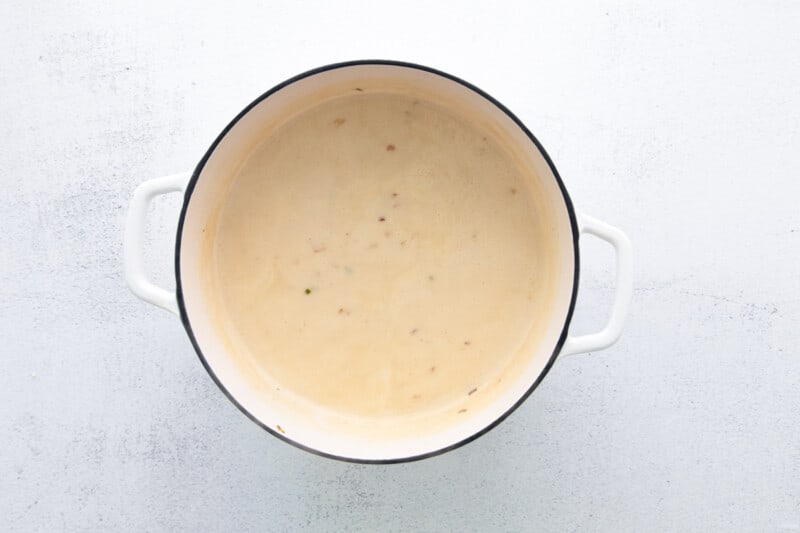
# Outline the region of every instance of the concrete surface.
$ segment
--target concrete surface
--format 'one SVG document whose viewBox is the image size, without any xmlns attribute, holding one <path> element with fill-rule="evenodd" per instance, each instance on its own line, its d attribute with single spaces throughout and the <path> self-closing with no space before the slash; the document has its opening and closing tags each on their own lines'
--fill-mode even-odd
<svg viewBox="0 0 800 533">
<path fill-rule="evenodd" d="M 495 2 L 483 4 L 324 2 L 206 4 L 161 2 L 5 1 L 0 6 L 0 438 L 0 529 L 4 531 L 411 531 L 800 531 L 800 216 L 800 5 L 793 2 L 669 2 L 660 7 L 611 0 L 559 7 Z M 428 461 L 388 467 L 350 465 L 319 458 L 292 448 L 261 431 L 224 398 L 203 370 L 176 318 L 134 299 L 121 279 L 121 230 L 131 190 L 144 179 L 193 167 L 214 136 L 246 103 L 274 84 L 309 67 L 364 56 L 418 61 L 458 74 L 492 93 L 522 117 L 550 151 L 578 207 L 627 230 L 636 246 L 636 291 L 624 338 L 608 351 L 561 361 L 530 400 L 496 430 L 462 449 Z M 612 257 L 606 246 L 587 240 L 576 332 L 599 328 L 610 302 Z M 170 284 L 171 248 L 179 198 L 170 197 L 154 205 L 147 261 L 158 281 Z"/>
</svg>

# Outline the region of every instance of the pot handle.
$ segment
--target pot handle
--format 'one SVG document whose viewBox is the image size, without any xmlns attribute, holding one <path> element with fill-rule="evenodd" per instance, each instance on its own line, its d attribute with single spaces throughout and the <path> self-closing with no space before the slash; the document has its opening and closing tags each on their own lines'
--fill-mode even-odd
<svg viewBox="0 0 800 533">
<path fill-rule="evenodd" d="M 616 254 L 616 293 L 610 319 L 604 329 L 597 333 L 578 336 L 568 336 L 562 350 L 562 355 L 567 355 L 590 352 L 604 349 L 615 343 L 620 337 L 629 306 L 633 290 L 632 248 L 630 240 L 621 230 L 585 214 L 579 212 L 578 217 L 579 234 L 589 233 L 609 243 L 614 247 Z"/>
<path fill-rule="evenodd" d="M 135 191 L 129 207 L 125 229 L 123 258 L 126 282 L 133 293 L 141 299 L 176 314 L 179 314 L 175 292 L 157 286 L 146 279 L 142 256 L 142 249 L 145 219 L 150 201 L 157 196 L 172 192 L 183 192 L 192 173 L 181 173 L 149 180 L 139 185 Z"/>
</svg>

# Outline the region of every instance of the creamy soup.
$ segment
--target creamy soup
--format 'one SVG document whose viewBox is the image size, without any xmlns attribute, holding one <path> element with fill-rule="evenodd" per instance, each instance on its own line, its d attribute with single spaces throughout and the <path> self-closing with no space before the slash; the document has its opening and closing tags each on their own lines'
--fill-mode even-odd
<svg viewBox="0 0 800 533">
<path fill-rule="evenodd" d="M 400 94 L 355 92 L 320 104 L 289 119 L 253 150 L 234 178 L 218 218 L 212 245 L 214 285 L 226 333 L 242 363 L 263 385 L 348 416 L 385 418 L 439 410 L 465 411 L 465 399 L 476 398 L 500 380 L 520 352 L 547 304 L 547 228 L 542 225 L 530 181 L 492 132 L 452 115 L 444 108 Z"/>
</svg>

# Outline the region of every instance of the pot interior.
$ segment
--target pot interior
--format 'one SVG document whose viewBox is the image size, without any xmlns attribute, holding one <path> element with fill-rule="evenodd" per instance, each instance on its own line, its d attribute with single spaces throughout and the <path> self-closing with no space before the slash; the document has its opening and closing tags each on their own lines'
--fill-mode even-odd
<svg viewBox="0 0 800 533">
<path fill-rule="evenodd" d="M 406 64 L 359 63 L 324 69 L 287 82 L 252 105 L 229 126 L 200 163 L 187 193 L 178 248 L 178 279 L 184 322 L 207 368 L 230 397 L 255 420 L 287 440 L 323 454 L 358 461 L 395 461 L 431 454 L 468 440 L 508 414 L 535 385 L 551 365 L 567 327 L 575 292 L 576 238 L 568 199 L 544 154 L 509 114 L 471 87 L 438 73 Z"/>
</svg>

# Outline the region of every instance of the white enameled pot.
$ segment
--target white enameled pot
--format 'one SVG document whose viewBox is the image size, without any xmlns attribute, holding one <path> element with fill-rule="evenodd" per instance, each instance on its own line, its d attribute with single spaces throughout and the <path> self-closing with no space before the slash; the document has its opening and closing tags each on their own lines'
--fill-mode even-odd
<svg viewBox="0 0 800 533">
<path fill-rule="evenodd" d="M 223 392 L 251 419 L 277 437 L 306 450 L 332 458 L 365 463 L 391 463 L 424 458 L 456 448 L 480 436 L 503 420 L 531 394 L 558 356 L 606 349 L 619 338 L 632 292 L 632 263 L 630 242 L 620 230 L 584 214 L 576 212 L 553 163 L 535 137 L 508 109 L 479 89 L 451 75 L 419 65 L 399 62 L 370 60 L 334 64 L 303 73 L 271 89 L 245 108 L 219 135 L 193 171 L 145 181 L 136 189 L 129 210 L 125 235 L 124 264 L 127 283 L 136 296 L 179 316 L 203 365 Z M 312 412 L 262 395 L 232 359 L 214 324 L 215 311 L 203 295 L 203 231 L 224 197 L 226 179 L 275 123 L 288 114 L 313 106 L 315 102 L 351 90 L 355 86 L 376 90 L 399 90 L 448 106 L 454 112 L 479 116 L 528 159 L 538 186 L 551 209 L 551 225 L 559 243 L 553 260 L 559 269 L 552 282 L 556 298 L 545 321 L 543 339 L 531 350 L 525 367 L 490 405 L 452 423 L 418 433 L 410 431 L 401 438 L 366 437 L 319 424 Z M 579 240 L 582 234 L 591 234 L 611 244 L 616 252 L 616 294 L 610 318 L 604 329 L 591 335 L 573 336 L 568 331 L 578 291 L 579 267 Z M 148 204 L 157 195 L 179 191 L 183 198 L 175 245 L 176 291 L 168 291 L 147 280 L 142 262 L 142 236 Z M 291 435 L 280 425 L 291 419 Z"/>
</svg>

